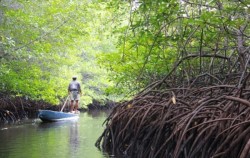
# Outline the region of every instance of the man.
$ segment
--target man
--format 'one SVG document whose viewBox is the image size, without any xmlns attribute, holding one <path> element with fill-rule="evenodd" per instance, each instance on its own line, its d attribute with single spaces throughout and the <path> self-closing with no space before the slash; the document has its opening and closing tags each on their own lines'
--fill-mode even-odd
<svg viewBox="0 0 250 158">
<path fill-rule="evenodd" d="M 78 103 L 80 99 L 80 94 L 82 94 L 80 83 L 77 80 L 76 82 L 77 78 L 78 77 L 74 76 L 73 75 L 72 80 L 69 84 L 68 89 L 68 93 L 70 96 L 71 103 L 70 104 L 70 112 L 76 111 L 75 112 L 76 114 L 78 107 Z M 74 104 L 74 100 L 75 102 L 75 107 Z"/>
</svg>

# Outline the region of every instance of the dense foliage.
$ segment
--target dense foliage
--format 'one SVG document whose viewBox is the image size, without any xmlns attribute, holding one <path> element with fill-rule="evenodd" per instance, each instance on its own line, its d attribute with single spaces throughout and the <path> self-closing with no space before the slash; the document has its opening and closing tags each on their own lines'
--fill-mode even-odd
<svg viewBox="0 0 250 158">
<path fill-rule="evenodd" d="M 181 78 L 190 80 L 198 75 L 206 73 L 221 76 L 230 72 L 236 72 L 245 70 L 249 60 L 249 13 L 250 7 L 247 1 L 203 0 L 205 1 L 193 0 L 156 0 L 152 1 L 146 0 L 131 1 L 129 15 L 127 19 L 127 24 L 116 28 L 116 32 L 120 33 L 119 43 L 117 44 L 118 52 L 106 54 L 102 56 L 101 60 L 112 73 L 112 77 L 118 84 L 117 88 L 125 87 L 129 87 L 130 90 L 134 89 L 138 90 L 155 81 L 159 80 L 172 73 L 174 69 L 178 68 L 173 75 Z M 123 5 L 117 1 L 113 0 L 113 7 L 121 9 Z M 238 65 L 236 69 L 232 69 L 234 65 Z"/>
<path fill-rule="evenodd" d="M 111 44 L 111 40 L 107 43 L 102 36 L 105 32 L 102 27 L 100 19 L 105 20 L 105 15 L 108 15 L 108 12 L 96 10 L 103 5 L 102 4 L 82 1 L 42 1 L 38 0 L 30 1 L 9 1 L 5 0 L 0 2 L 0 66 L 0 93 L 5 94 L 11 94 L 15 96 L 24 96 L 33 100 L 42 100 L 54 104 L 58 104 L 60 100 L 67 95 L 67 87 L 73 75 L 77 75 L 82 84 L 84 95 L 83 104 L 89 103 L 93 97 L 98 98 L 104 98 L 103 93 L 103 88 L 107 87 L 110 83 L 105 78 L 106 72 L 98 67 L 95 60 L 95 55 L 101 51 L 105 51 Z"/>
<path fill-rule="evenodd" d="M 66 87 L 72 75 L 77 74 L 83 86 L 85 93 L 84 104 L 90 102 L 92 97 L 104 99 L 106 94 L 111 98 L 120 94 L 125 95 L 134 94 L 151 83 L 163 78 L 177 68 L 174 74 L 185 79 L 190 79 L 200 74 L 207 73 L 220 75 L 225 74 L 229 71 L 242 71 L 246 69 L 249 59 L 249 4 L 245 1 L 222 1 L 174 0 L 145 0 L 123 1 L 114 0 L 96 1 L 70 1 L 64 0 L 58 1 L 42 1 L 38 0 L 30 1 L 13 1 L 1 0 L 0 5 L 0 92 L 21 96 L 25 96 L 34 100 L 44 100 L 53 104 L 58 104 L 59 100 L 67 95 Z M 238 65 L 237 69 L 232 69 L 232 65 Z M 108 73 L 109 78 L 105 78 Z"/>
</svg>

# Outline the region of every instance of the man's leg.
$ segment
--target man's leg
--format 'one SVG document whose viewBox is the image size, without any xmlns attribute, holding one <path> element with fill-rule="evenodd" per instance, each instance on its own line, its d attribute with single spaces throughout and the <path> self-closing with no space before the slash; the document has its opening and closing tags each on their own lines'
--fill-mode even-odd
<svg viewBox="0 0 250 158">
<path fill-rule="evenodd" d="M 74 107 L 73 105 L 74 101 L 75 100 L 71 100 L 70 108 L 70 112 L 72 112 Z"/>
<path fill-rule="evenodd" d="M 80 95 L 78 91 L 75 99 L 75 105 L 74 110 L 77 114 L 78 108 L 80 97 Z"/>
<path fill-rule="evenodd" d="M 76 102 L 75 105 L 74 111 L 77 111 L 78 109 L 78 100 L 74 101 Z"/>
</svg>

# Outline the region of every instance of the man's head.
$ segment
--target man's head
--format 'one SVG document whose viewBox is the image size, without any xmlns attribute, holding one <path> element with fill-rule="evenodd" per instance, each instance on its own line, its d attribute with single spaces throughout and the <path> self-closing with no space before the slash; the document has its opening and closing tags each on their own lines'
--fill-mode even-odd
<svg viewBox="0 0 250 158">
<path fill-rule="evenodd" d="M 77 76 L 73 76 L 72 79 L 75 80 L 77 79 Z"/>
</svg>

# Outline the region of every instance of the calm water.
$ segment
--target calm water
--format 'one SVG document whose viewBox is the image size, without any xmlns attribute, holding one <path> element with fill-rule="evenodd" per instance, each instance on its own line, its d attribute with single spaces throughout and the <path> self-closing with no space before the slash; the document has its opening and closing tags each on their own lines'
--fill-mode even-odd
<svg viewBox="0 0 250 158">
<path fill-rule="evenodd" d="M 0 125 L 0 158 L 50 158 L 48 157 L 55 158 L 107 158 L 107 156 L 96 148 L 94 144 L 98 137 L 99 137 L 105 128 L 101 125 L 107 116 L 107 113 L 103 112 L 95 112 L 91 113 L 81 113 L 80 118 L 76 121 L 59 122 L 51 123 L 44 123 L 40 121 L 40 119 L 27 120 L 21 123 L 13 125 Z"/>
</svg>

